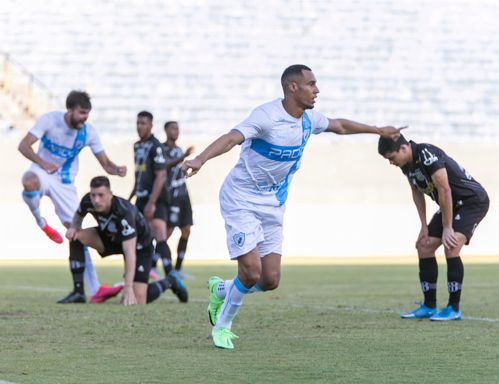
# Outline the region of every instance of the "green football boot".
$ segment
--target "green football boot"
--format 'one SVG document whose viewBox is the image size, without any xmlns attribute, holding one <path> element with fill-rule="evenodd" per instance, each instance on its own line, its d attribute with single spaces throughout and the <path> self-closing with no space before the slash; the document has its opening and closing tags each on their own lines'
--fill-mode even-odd
<svg viewBox="0 0 499 384">
<path fill-rule="evenodd" d="M 216 294 L 216 289 L 219 283 L 223 281 L 220 277 L 216 276 L 211 276 L 208 281 L 208 288 L 210 293 L 209 298 L 209 304 L 207 310 L 210 323 L 214 326 L 216 323 L 220 309 L 223 303 L 223 299 L 219 298 Z"/>
<path fill-rule="evenodd" d="M 233 339 L 238 339 L 239 337 L 226 328 L 213 328 L 212 332 L 212 336 L 214 344 L 217 348 L 228 349 L 234 349 L 234 346 L 232 342 Z"/>
</svg>

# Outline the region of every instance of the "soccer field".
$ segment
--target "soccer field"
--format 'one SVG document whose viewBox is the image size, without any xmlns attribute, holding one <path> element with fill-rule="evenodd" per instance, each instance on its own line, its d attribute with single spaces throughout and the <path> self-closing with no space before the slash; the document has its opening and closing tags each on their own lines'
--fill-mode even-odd
<svg viewBox="0 0 499 384">
<path fill-rule="evenodd" d="M 359 383 L 499 383 L 499 306 L 497 301 L 499 265 L 467 264 L 462 302 L 464 321 L 447 323 L 405 320 L 398 318 L 398 311 L 412 309 L 414 300 L 420 298 L 416 265 L 383 266 L 349 265 L 284 266 L 280 288 L 273 292 L 248 296 L 233 327 L 234 332 L 240 336 L 234 351 L 218 350 L 212 346 L 206 313 L 207 297 L 206 280 L 212 273 L 227 278 L 234 274 L 234 266 L 186 266 L 195 279 L 187 282 L 191 299 L 189 304 L 179 304 L 170 291 L 154 304 L 140 307 L 123 307 L 116 298 L 103 305 L 55 305 L 56 301 L 71 289 L 69 267 L 60 264 L 53 266 L 1 265 L 0 273 L 0 382 L 27 383 Z M 121 268 L 117 266 L 101 266 L 97 263 L 100 279 L 106 283 L 118 280 Z M 440 262 L 439 305 L 446 305 L 445 264 Z"/>
</svg>

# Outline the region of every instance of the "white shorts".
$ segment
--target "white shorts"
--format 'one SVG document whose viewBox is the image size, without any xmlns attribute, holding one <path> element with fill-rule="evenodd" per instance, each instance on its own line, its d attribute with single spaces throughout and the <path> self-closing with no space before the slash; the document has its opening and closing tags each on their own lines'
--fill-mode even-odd
<svg viewBox="0 0 499 384">
<path fill-rule="evenodd" d="M 48 173 L 36 164 L 32 164 L 28 171 L 34 173 L 39 177 L 41 196 L 46 195 L 51 199 L 55 208 L 55 212 L 62 224 L 67 223 L 71 223 L 79 205 L 79 201 L 76 188 L 73 183 L 69 184 L 63 184 L 58 173 L 50 174 Z"/>
<path fill-rule="evenodd" d="M 275 207 L 277 206 L 255 205 L 246 201 L 236 201 L 228 196 L 223 190 L 220 194 L 220 207 L 222 215 L 225 221 L 225 225 L 227 238 L 226 240 L 230 258 L 233 259 L 248 253 L 255 248 L 258 248 L 259 256 L 263 257 L 271 253 L 282 254 L 282 243 L 283 235 L 282 226 L 285 206 Z"/>
</svg>

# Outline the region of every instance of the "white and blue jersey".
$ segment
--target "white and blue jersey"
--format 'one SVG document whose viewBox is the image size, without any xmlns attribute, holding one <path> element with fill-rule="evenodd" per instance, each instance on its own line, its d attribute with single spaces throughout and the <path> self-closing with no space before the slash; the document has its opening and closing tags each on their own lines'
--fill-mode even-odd
<svg viewBox="0 0 499 384">
<path fill-rule="evenodd" d="M 282 104 L 282 99 L 277 99 L 262 105 L 253 110 L 249 117 L 233 129 L 239 131 L 244 137 L 239 160 L 226 178 L 221 189 L 221 193 L 231 195 L 232 199 L 260 205 L 277 206 L 283 206 L 288 196 L 288 189 L 294 173 L 299 169 L 304 148 L 311 134 L 319 134 L 326 130 L 330 122 L 322 113 L 309 109 L 299 118 L 295 118 L 287 113 Z"/>
<path fill-rule="evenodd" d="M 54 111 L 43 115 L 38 119 L 36 123 L 28 132 L 40 140 L 37 154 L 44 160 L 58 165 L 59 168 L 56 174 L 63 184 L 72 184 L 78 171 L 78 153 L 86 146 L 90 147 L 94 155 L 96 155 L 104 151 L 103 147 L 97 134 L 93 126 L 86 122 L 80 130 L 69 128 L 64 119 L 65 112 Z"/>
</svg>

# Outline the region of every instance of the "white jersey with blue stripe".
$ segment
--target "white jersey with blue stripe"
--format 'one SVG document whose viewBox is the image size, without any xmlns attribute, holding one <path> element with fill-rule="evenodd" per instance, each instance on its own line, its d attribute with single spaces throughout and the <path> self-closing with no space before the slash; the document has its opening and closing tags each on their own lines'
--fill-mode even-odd
<svg viewBox="0 0 499 384">
<path fill-rule="evenodd" d="M 244 137 L 239 160 L 227 177 L 222 186 L 221 193 L 226 193 L 235 201 L 239 200 L 262 205 L 283 206 L 288 196 L 288 189 L 294 173 L 299 169 L 302 153 L 311 134 L 320 134 L 328 128 L 329 121 L 325 115 L 312 109 L 306 110 L 300 118 L 295 118 L 288 114 L 282 104 L 283 99 L 277 99 L 262 105 L 253 110 L 249 117 L 233 129 L 239 131 Z"/>
<path fill-rule="evenodd" d="M 35 124 L 28 132 L 40 140 L 37 154 L 44 160 L 59 165 L 57 173 L 62 183 L 67 184 L 72 183 L 78 171 L 78 154 L 85 146 L 89 146 L 94 154 L 96 155 L 104 151 L 104 150 L 96 131 L 92 125 L 85 123 L 81 129 L 72 129 L 68 127 L 64 119 L 65 112 L 54 111 L 45 114 L 40 117 Z"/>
</svg>

